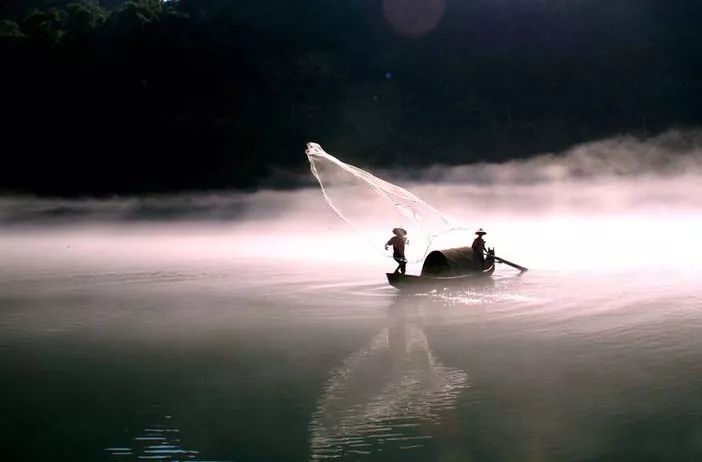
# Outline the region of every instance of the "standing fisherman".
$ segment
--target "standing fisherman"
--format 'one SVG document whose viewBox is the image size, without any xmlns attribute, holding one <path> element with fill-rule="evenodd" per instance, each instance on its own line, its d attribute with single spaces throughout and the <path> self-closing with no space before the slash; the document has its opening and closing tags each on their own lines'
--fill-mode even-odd
<svg viewBox="0 0 702 462">
<path fill-rule="evenodd" d="M 471 246 L 473 250 L 473 256 L 475 263 L 480 266 L 481 271 L 484 267 L 485 257 L 485 241 L 482 237 L 487 234 L 481 227 L 479 230 L 474 233 L 479 237 L 476 237 Z"/>
<path fill-rule="evenodd" d="M 401 228 L 394 228 L 392 231 L 395 236 L 390 239 L 385 245 L 385 250 L 388 250 L 388 246 L 393 245 L 393 257 L 396 262 L 398 262 L 398 266 L 393 273 L 397 274 L 399 272 L 405 275 L 407 261 L 404 253 L 405 245 L 409 245 L 409 241 L 406 239 L 407 231 Z"/>
</svg>

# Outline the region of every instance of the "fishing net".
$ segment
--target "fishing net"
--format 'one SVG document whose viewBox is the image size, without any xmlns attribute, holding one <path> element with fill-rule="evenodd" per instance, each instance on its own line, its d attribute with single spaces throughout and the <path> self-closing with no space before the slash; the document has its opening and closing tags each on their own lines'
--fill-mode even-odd
<svg viewBox="0 0 702 462">
<path fill-rule="evenodd" d="M 326 152 L 317 143 L 308 143 L 306 150 L 313 174 L 319 182 L 325 200 L 332 210 L 346 223 L 370 243 L 372 247 L 382 252 L 384 243 L 392 236 L 391 230 L 396 227 L 404 228 L 407 232 L 408 244 L 405 251 L 407 260 L 414 263 L 422 261 L 439 236 L 444 236 L 453 232 L 465 234 L 466 228 L 462 227 L 430 205 L 405 189 L 376 177 L 368 172 L 339 160 Z"/>
</svg>

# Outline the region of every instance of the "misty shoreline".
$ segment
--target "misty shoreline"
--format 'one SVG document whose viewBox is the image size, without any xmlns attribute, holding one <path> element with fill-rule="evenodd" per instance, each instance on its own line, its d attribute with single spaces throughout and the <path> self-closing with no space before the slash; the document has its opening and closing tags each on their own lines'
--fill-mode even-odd
<svg viewBox="0 0 702 462">
<path fill-rule="evenodd" d="M 461 200 L 516 213 L 548 213 L 565 211 L 607 213 L 634 211 L 642 207 L 663 209 L 698 210 L 702 180 L 702 130 L 673 130 L 645 141 L 628 135 L 578 145 L 560 154 L 542 154 L 525 160 L 452 166 L 435 165 L 420 169 L 375 170 L 376 175 L 405 187 L 439 208 L 451 210 L 454 202 Z M 12 194 L 0 195 L 0 225 L 78 224 L 85 222 L 157 222 L 202 221 L 234 222 L 242 220 L 280 218 L 312 208 L 318 210 L 322 197 L 312 175 L 280 171 L 277 177 L 282 180 L 269 179 L 261 189 L 249 191 L 233 190 L 203 191 L 99 197 L 50 197 Z"/>
</svg>

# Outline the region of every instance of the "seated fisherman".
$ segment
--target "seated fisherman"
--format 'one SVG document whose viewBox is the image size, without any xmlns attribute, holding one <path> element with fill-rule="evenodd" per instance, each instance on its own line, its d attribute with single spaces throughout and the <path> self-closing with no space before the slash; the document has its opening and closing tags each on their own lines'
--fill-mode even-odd
<svg viewBox="0 0 702 462">
<path fill-rule="evenodd" d="M 480 269 L 484 269 L 485 255 L 485 241 L 482 237 L 487 234 L 481 227 L 479 230 L 474 233 L 478 236 L 472 243 L 473 255 L 474 260 L 477 266 L 478 264 Z"/>
<path fill-rule="evenodd" d="M 407 232 L 401 228 L 394 228 L 392 231 L 395 236 L 390 239 L 385 245 L 385 250 L 388 250 L 388 246 L 393 245 L 393 257 L 396 262 L 398 262 L 398 266 L 393 273 L 397 274 L 399 272 L 405 275 L 407 261 L 404 253 L 405 245 L 409 245 L 409 241 L 406 238 Z"/>
</svg>

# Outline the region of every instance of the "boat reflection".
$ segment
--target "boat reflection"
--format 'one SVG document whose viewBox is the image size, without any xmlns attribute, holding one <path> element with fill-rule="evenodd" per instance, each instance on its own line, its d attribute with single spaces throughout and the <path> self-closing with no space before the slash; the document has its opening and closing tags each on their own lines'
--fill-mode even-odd
<svg viewBox="0 0 702 462">
<path fill-rule="evenodd" d="M 431 350 L 425 333 L 417 322 L 407 319 L 407 308 L 399 298 L 390 310 L 389 325 L 375 336 L 368 344 L 345 359 L 341 365 L 332 371 L 323 394 L 319 400 L 309 426 L 311 459 L 340 458 L 356 458 L 360 455 L 383 451 L 422 448 L 432 439 L 432 426 L 439 423 L 443 412 L 454 408 L 457 398 L 468 385 L 468 376 L 464 371 L 442 365 Z"/>
</svg>

